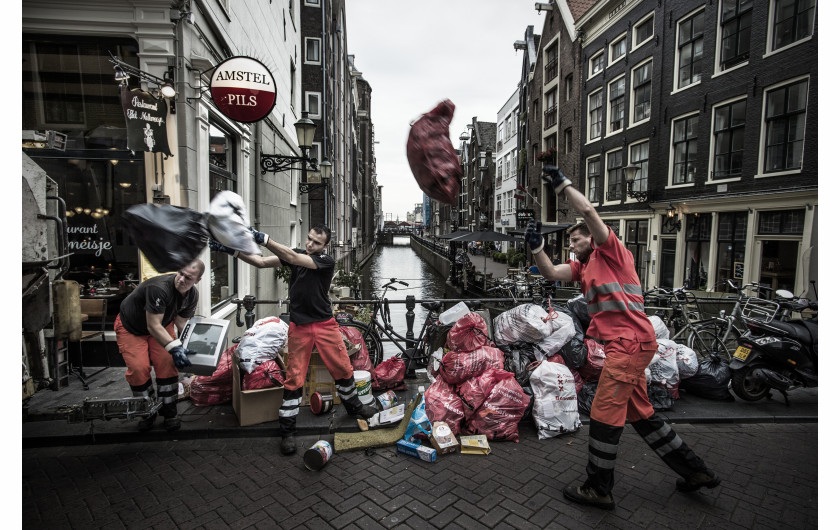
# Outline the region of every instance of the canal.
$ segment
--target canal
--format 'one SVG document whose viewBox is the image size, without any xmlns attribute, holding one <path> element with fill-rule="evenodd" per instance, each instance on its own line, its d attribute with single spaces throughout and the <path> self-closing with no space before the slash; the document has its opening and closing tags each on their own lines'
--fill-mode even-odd
<svg viewBox="0 0 840 530">
<path fill-rule="evenodd" d="M 411 294 L 417 299 L 427 299 L 446 298 L 445 278 L 416 254 L 410 246 L 409 237 L 395 237 L 393 246 L 381 246 L 377 247 L 372 258 L 365 265 L 361 272 L 361 299 L 370 300 L 374 294 L 379 297 L 383 296 L 382 286 L 393 278 L 406 282 L 408 286 L 396 285 L 397 291 L 389 290 L 385 296 L 393 300 L 403 300 Z M 404 337 L 406 332 L 406 308 L 404 304 L 390 304 L 391 321 L 396 332 Z M 415 316 L 413 331 L 416 336 L 419 332 L 427 311 L 418 304 L 414 308 Z M 400 352 L 393 343 L 383 340 L 383 358 L 388 358 Z"/>
</svg>

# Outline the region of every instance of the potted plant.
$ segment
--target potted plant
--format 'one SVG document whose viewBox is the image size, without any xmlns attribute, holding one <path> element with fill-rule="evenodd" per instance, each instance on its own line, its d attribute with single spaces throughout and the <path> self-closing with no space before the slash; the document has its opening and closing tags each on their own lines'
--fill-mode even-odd
<svg viewBox="0 0 840 530">
<path fill-rule="evenodd" d="M 552 147 L 547 150 L 542 152 L 537 155 L 537 160 L 546 164 L 552 164 L 556 163 L 556 152 L 557 154 L 556 148 Z"/>
</svg>

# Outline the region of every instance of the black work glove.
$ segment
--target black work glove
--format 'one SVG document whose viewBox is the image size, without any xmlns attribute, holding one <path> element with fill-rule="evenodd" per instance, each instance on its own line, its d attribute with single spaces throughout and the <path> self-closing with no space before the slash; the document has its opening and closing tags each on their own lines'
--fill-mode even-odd
<svg viewBox="0 0 840 530">
<path fill-rule="evenodd" d="M 544 243 L 544 239 L 541 233 L 541 222 L 537 221 L 535 226 L 534 221 L 532 218 L 528 223 L 524 237 L 527 244 L 528 244 L 532 254 L 537 254 L 543 250 Z"/>
<path fill-rule="evenodd" d="M 542 179 L 551 184 L 556 194 L 560 194 L 564 189 L 573 183 L 555 166 L 547 166 L 549 165 L 543 167 L 543 172 Z"/>
<path fill-rule="evenodd" d="M 238 251 L 225 246 L 214 240 L 210 238 L 208 245 L 211 251 L 222 252 L 229 254 L 236 257 Z"/>
<path fill-rule="evenodd" d="M 265 233 L 258 231 L 252 227 L 247 227 L 252 234 L 256 243 L 262 246 L 266 246 L 270 240 L 269 236 Z"/>
<path fill-rule="evenodd" d="M 194 355 L 198 352 L 184 348 L 180 340 L 176 339 L 166 345 L 165 348 L 172 356 L 175 366 L 180 369 L 191 366 L 192 364 L 187 357 L 189 355 Z"/>
</svg>

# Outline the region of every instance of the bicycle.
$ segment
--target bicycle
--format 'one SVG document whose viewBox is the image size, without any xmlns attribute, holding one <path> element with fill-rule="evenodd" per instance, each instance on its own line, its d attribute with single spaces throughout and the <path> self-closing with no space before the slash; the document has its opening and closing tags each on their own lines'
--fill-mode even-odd
<svg viewBox="0 0 840 530">
<path fill-rule="evenodd" d="M 701 319 L 695 295 L 683 287 L 669 290 L 661 287 L 655 287 L 643 293 L 647 303 L 653 294 L 653 301 L 658 304 L 665 302 L 672 312 L 666 315 L 663 307 L 658 305 L 656 315 L 662 318 L 669 330 L 678 330 L 670 332 L 670 339 L 680 344 L 684 344 L 695 352 L 699 360 L 714 356 L 726 358 L 730 356 L 724 342 L 718 337 L 717 333 L 710 333 L 712 328 L 708 327 L 714 319 Z M 693 305 L 693 310 L 685 307 Z"/>
</svg>

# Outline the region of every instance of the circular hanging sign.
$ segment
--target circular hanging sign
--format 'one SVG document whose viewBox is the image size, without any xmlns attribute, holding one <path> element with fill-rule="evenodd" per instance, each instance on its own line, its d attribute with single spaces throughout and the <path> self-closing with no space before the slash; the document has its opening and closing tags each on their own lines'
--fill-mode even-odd
<svg viewBox="0 0 840 530">
<path fill-rule="evenodd" d="M 226 116 L 233 120 L 245 123 L 256 122 L 266 117 L 275 106 L 276 98 L 276 82 L 267 67 L 257 60 L 248 57 L 238 56 L 227 59 L 218 65 L 213 72 L 210 84 L 211 97 L 219 110 Z"/>
</svg>

